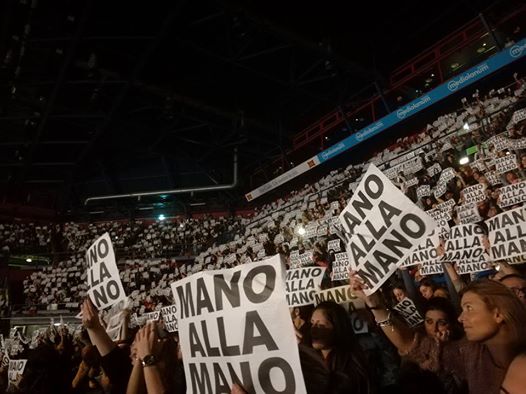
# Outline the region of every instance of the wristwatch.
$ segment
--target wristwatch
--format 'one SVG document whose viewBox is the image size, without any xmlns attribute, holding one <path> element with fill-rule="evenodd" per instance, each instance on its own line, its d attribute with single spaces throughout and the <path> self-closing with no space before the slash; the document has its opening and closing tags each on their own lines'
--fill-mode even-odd
<svg viewBox="0 0 526 394">
<path fill-rule="evenodd" d="M 144 367 L 147 367 L 155 365 L 157 363 L 157 359 L 154 355 L 148 354 L 150 355 L 146 355 L 141 361 L 141 365 Z"/>
</svg>

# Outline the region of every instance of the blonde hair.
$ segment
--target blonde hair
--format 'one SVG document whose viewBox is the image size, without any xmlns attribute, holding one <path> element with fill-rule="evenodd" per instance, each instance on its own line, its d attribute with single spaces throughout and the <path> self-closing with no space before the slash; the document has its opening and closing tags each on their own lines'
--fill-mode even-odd
<svg viewBox="0 0 526 394">
<path fill-rule="evenodd" d="M 490 310 L 497 309 L 504 319 L 504 321 L 510 333 L 510 342 L 516 345 L 526 345 L 526 336 L 524 330 L 526 326 L 526 307 L 516 295 L 514 292 L 501 283 L 496 281 L 486 279 L 472 282 L 460 292 L 460 297 L 469 292 L 473 293 L 479 296 Z"/>
</svg>

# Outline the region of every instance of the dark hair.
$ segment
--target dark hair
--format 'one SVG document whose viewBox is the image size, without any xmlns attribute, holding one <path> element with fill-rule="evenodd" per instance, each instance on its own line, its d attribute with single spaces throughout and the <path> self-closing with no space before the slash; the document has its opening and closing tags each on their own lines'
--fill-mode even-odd
<svg viewBox="0 0 526 394">
<path fill-rule="evenodd" d="M 318 304 L 315 310 L 321 310 L 333 326 L 333 337 L 335 345 L 329 354 L 328 363 L 331 372 L 341 372 L 348 376 L 353 385 L 353 393 L 371 393 L 371 382 L 364 353 L 353 331 L 350 318 L 346 310 L 341 305 L 328 301 Z"/>
<path fill-rule="evenodd" d="M 434 290 L 433 291 L 435 290 L 437 286 L 436 285 L 431 279 L 427 278 L 423 278 L 419 283 L 419 288 L 422 286 L 430 287 Z"/>
<path fill-rule="evenodd" d="M 428 311 L 434 310 L 443 312 L 446 316 L 450 327 L 450 339 L 453 340 L 460 339 L 463 335 L 463 331 L 458 321 L 458 314 L 454 307 L 448 299 L 441 297 L 432 297 L 424 303 L 423 308 L 424 318 Z"/>
</svg>

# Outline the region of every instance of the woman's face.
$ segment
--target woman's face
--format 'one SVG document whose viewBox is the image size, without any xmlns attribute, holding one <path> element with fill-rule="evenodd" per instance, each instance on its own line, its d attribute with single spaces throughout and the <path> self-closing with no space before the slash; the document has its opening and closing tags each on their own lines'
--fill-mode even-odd
<svg viewBox="0 0 526 394">
<path fill-rule="evenodd" d="M 433 291 L 432 287 L 424 285 L 423 285 L 419 287 L 419 290 L 421 294 L 425 299 L 429 299 L 433 297 Z"/>
<path fill-rule="evenodd" d="M 425 329 L 428 336 L 432 337 L 436 337 L 438 333 L 444 333 L 450 329 L 450 325 L 447 316 L 445 312 L 438 310 L 428 310 L 425 315 Z"/>
<path fill-rule="evenodd" d="M 332 348 L 332 340 L 333 342 L 332 334 L 334 327 L 332 323 L 328 319 L 326 315 L 323 310 L 317 309 L 313 313 L 311 319 L 311 325 L 312 347 L 318 350 L 328 350 Z"/>
<path fill-rule="evenodd" d="M 496 310 L 490 310 L 480 296 L 472 292 L 468 292 L 464 294 L 461 302 L 462 312 L 458 319 L 463 325 L 468 341 L 484 342 L 489 340 L 497 334 L 500 328 L 500 320 Z"/>
<path fill-rule="evenodd" d="M 393 294 L 395 298 L 398 302 L 400 302 L 406 297 L 405 293 L 402 289 L 398 288 L 396 288 L 393 290 Z"/>
</svg>

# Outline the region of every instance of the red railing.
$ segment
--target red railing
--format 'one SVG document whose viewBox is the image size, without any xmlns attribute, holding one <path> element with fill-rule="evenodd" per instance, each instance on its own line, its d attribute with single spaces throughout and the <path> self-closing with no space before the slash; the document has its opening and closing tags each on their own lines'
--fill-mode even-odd
<svg viewBox="0 0 526 394">
<path fill-rule="evenodd" d="M 485 36 L 489 34 L 480 17 L 476 17 L 461 27 L 440 40 L 424 52 L 414 57 L 393 71 L 389 78 L 389 88 L 383 92 L 384 97 L 402 90 L 408 83 L 421 77 L 423 73 L 431 71 L 437 73 L 437 80 L 439 84 L 455 74 L 445 75 L 449 72 L 441 63 L 449 57 L 473 44 Z M 318 148 L 324 148 L 324 137 L 329 133 L 343 126 L 346 122 L 360 114 L 367 113 L 374 122 L 379 112 L 376 106 L 381 104 L 381 97 L 376 94 L 366 100 L 364 104 L 343 113 L 341 107 L 329 112 L 316 122 L 295 135 L 292 139 L 292 148 L 285 153 L 288 157 L 314 142 L 318 142 Z M 502 26 L 514 18 L 526 15 L 526 4 L 492 23 L 494 29 Z M 274 168 L 285 163 L 285 157 L 282 155 L 271 162 L 269 167 Z M 261 167 L 253 174 L 266 173 Z"/>
</svg>

